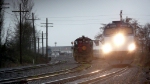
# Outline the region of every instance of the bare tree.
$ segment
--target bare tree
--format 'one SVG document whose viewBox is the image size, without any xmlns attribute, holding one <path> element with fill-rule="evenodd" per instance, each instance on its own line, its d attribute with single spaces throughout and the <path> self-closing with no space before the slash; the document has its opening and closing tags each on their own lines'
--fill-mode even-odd
<svg viewBox="0 0 150 84">
<path fill-rule="evenodd" d="M 4 18 L 4 12 L 2 8 L 3 3 L 4 5 L 4 0 L 0 0 L 0 48 L 2 44 L 1 45 L 2 40 L 2 36 L 1 35 L 3 34 L 1 34 L 3 30 L 3 26 Z"/>
<path fill-rule="evenodd" d="M 104 29 L 105 28 L 107 24 L 100 24 L 103 26 L 99 28 L 100 30 L 100 31 L 95 37 L 95 39 L 100 40 L 102 43 L 103 37 L 102 38 Z"/>
<path fill-rule="evenodd" d="M 22 40 L 22 45 L 23 49 L 30 49 L 28 48 L 31 42 L 30 43 L 30 39 L 32 39 L 33 31 L 32 33 L 33 29 L 32 26 L 31 21 L 27 20 L 25 20 L 31 18 L 31 15 L 34 4 L 32 1 L 33 0 L 17 0 L 16 2 L 16 0 L 13 2 L 13 6 L 14 10 L 20 10 L 20 5 L 18 4 L 21 4 L 21 10 L 24 11 L 28 11 L 30 12 L 25 12 L 21 13 L 21 18 L 22 16 L 21 20 L 22 30 L 21 34 L 22 38 L 21 36 Z M 18 45 L 19 39 L 16 39 L 20 36 L 19 32 L 20 34 L 20 27 L 19 23 L 20 25 L 20 20 L 19 13 L 15 12 L 14 11 L 15 16 L 14 17 L 14 21 L 16 26 L 15 28 L 16 34 L 15 36 L 16 42 Z"/>
<path fill-rule="evenodd" d="M 30 55 L 31 60 L 30 58 L 30 62 L 32 59 L 33 61 L 34 55 L 31 49 L 31 46 L 33 46 L 33 43 L 30 43 L 34 41 L 30 41 L 33 39 L 33 29 L 32 20 L 30 21 L 31 20 L 26 20 L 32 18 L 31 16 L 32 16 L 33 5 L 34 6 L 33 0 L 14 0 L 13 3 L 13 7 L 14 9 L 12 10 L 16 11 L 20 11 L 20 3 L 21 5 L 21 11 L 29 11 L 27 12 L 22 12 L 21 15 L 21 32 L 20 29 L 20 14 L 18 12 L 14 12 L 14 16 L 15 28 L 15 37 L 14 35 L 15 48 L 14 46 L 15 51 L 20 51 L 21 55 L 20 56 L 20 63 L 21 63 L 23 62 L 21 61 L 26 62 L 25 60 L 29 60 L 24 58 L 29 58 Z M 17 54 L 19 57 L 19 52 Z M 20 50 L 21 48 L 21 52 Z"/>
<path fill-rule="evenodd" d="M 22 11 L 24 11 L 28 10 L 30 12 L 26 12 L 22 13 L 21 14 L 22 19 L 21 17 L 22 21 L 21 23 L 24 23 L 28 20 L 25 20 L 31 18 L 32 13 L 31 15 L 33 8 L 34 4 L 32 0 L 14 0 L 13 2 L 13 6 L 14 10 L 20 10 L 20 8 L 19 4 L 21 4 L 22 7 L 21 8 Z M 15 16 L 14 19 L 15 21 L 13 22 L 16 22 L 16 26 L 19 22 L 20 24 L 20 18 L 18 14 L 18 13 L 15 12 Z"/>
</svg>

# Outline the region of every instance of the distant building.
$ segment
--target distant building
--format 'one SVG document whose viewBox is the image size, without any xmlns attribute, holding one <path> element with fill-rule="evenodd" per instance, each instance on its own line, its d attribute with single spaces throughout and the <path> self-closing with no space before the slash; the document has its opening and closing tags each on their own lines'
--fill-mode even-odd
<svg viewBox="0 0 150 84">
<path fill-rule="evenodd" d="M 71 46 L 55 46 L 57 47 L 53 46 L 49 46 L 48 48 L 48 52 L 49 56 L 56 56 L 61 55 L 72 54 L 72 51 Z M 46 54 L 46 47 L 43 48 L 44 50 L 44 54 Z M 42 54 L 42 47 L 41 49 L 40 47 L 40 52 L 38 52 Z"/>
<path fill-rule="evenodd" d="M 53 46 L 49 46 L 48 49 L 48 55 L 51 56 L 65 55 L 67 55 L 72 54 L 72 50 L 71 47 L 73 46 L 55 46 L 57 47 Z M 99 46 L 96 46 L 94 42 L 93 44 L 93 50 L 101 50 L 101 45 L 102 45 L 99 41 Z M 42 49 L 41 47 L 39 50 L 39 53 L 43 54 L 42 53 Z M 44 50 L 44 54 L 46 54 L 46 47 L 43 48 Z"/>
</svg>

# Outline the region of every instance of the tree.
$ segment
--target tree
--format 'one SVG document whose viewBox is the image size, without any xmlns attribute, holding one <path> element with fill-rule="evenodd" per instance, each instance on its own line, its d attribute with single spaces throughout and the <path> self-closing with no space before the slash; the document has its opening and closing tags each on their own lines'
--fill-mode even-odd
<svg viewBox="0 0 150 84">
<path fill-rule="evenodd" d="M 1 45 L 2 39 L 1 41 L 2 37 L 1 35 L 3 34 L 1 34 L 3 30 L 3 26 L 4 18 L 4 13 L 2 9 L 2 5 L 4 4 L 4 0 L 0 0 L 0 49 L 1 47 L 2 43 Z"/>
<path fill-rule="evenodd" d="M 103 37 L 103 32 L 105 27 L 106 27 L 107 24 L 102 24 L 102 27 L 98 28 L 100 29 L 100 31 L 95 37 L 95 39 L 100 40 L 102 43 L 103 38 L 102 35 Z"/>
<path fill-rule="evenodd" d="M 20 10 L 20 8 L 19 4 L 21 4 L 21 10 L 24 11 L 29 11 L 27 12 L 21 13 L 21 14 L 22 19 L 21 17 L 22 21 L 21 23 L 23 23 L 27 22 L 27 20 L 25 19 L 31 18 L 32 13 L 31 15 L 33 8 L 34 4 L 32 0 L 14 0 L 13 5 L 14 10 Z M 14 12 L 15 14 L 14 20 L 16 20 L 13 22 L 17 22 L 14 24 L 18 25 L 16 24 L 20 23 L 20 16 L 19 18 L 18 13 Z M 30 21 L 28 21 L 28 22 L 29 22 Z"/>
<path fill-rule="evenodd" d="M 30 45 L 33 33 L 33 29 L 32 26 L 31 21 L 27 20 L 25 20 L 31 18 L 31 14 L 34 4 L 32 1 L 33 0 L 19 0 L 13 3 L 14 9 L 15 10 L 19 10 L 20 8 L 19 4 L 21 3 L 21 10 L 24 11 L 30 11 L 28 12 L 21 13 L 21 18 L 22 16 L 21 20 L 22 19 L 21 23 L 22 27 L 22 31 L 21 33 L 22 35 L 21 34 L 22 38 L 21 36 L 22 40 L 22 46 L 24 50 L 22 51 L 27 51 L 25 50 L 29 49 L 30 46 L 28 45 Z M 15 36 L 15 40 L 16 44 L 19 44 L 20 30 L 20 16 L 19 18 L 18 13 L 15 12 L 15 17 L 14 22 L 16 22 L 15 25 L 16 25 L 15 30 L 16 31 Z M 19 50 L 19 45 L 17 45 L 17 46 Z"/>
<path fill-rule="evenodd" d="M 21 34 L 21 42 L 22 56 L 21 56 L 23 59 L 24 61 L 24 58 L 28 58 L 33 56 L 29 55 L 30 54 L 32 53 L 31 48 L 31 41 L 33 37 L 33 27 L 31 23 L 33 23 L 29 20 L 26 20 L 32 17 L 31 16 L 31 15 L 34 4 L 32 1 L 33 0 L 17 0 L 16 2 L 16 0 L 13 2 L 13 6 L 14 10 L 18 10 L 16 11 L 20 10 L 20 3 L 21 5 L 21 11 L 27 11 L 29 12 L 25 12 L 21 13 L 21 31 L 22 29 Z M 14 15 L 15 29 L 15 34 L 14 38 L 15 46 L 16 52 L 19 51 L 20 51 L 20 16 L 18 12 L 14 12 L 15 16 Z"/>
<path fill-rule="evenodd" d="M 141 27 L 141 32 L 140 32 L 142 36 L 143 40 L 145 40 L 144 43 L 146 45 L 142 46 L 145 47 L 146 50 L 148 50 L 150 46 L 150 24 L 148 22 L 142 29 Z"/>
</svg>

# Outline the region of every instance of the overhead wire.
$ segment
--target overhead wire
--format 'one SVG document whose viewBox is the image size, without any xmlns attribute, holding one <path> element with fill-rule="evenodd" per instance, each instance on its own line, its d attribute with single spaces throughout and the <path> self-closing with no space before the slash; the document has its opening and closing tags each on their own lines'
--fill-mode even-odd
<svg viewBox="0 0 150 84">
<path fill-rule="evenodd" d="M 61 17 L 39 17 L 42 18 L 69 18 L 82 17 L 94 17 L 107 16 L 114 16 L 118 15 L 119 17 L 119 14 L 113 14 L 107 15 L 103 14 L 105 15 L 101 15 L 89 16 L 71 16 L 65 17 L 67 16 Z M 150 15 L 142 15 L 138 14 L 140 15 L 136 14 L 122 14 L 124 15 L 128 15 L 141 16 L 150 16 Z"/>
<path fill-rule="evenodd" d="M 75 19 L 77 20 L 71 18 L 81 17 L 79 18 L 84 17 L 94 17 L 107 16 L 111 16 L 118 15 L 120 14 L 115 14 L 107 15 L 103 14 L 105 15 L 101 15 L 89 16 L 75 16 L 63 17 L 39 17 L 42 18 L 51 18 L 49 21 L 88 21 L 86 20 L 90 21 L 88 20 L 93 21 L 100 21 L 103 19 L 81 19 L 83 20 L 79 19 L 81 20 Z M 83 25 L 92 24 L 90 23 L 86 23 L 88 24 L 56 24 L 59 25 Z M 8 12 L 4 10 L 2 10 L 6 13 L 14 16 L 14 14 Z M 150 16 L 150 15 L 136 15 L 137 16 Z M 108 18 L 111 19 L 119 19 L 119 17 L 117 18 Z M 134 14 L 122 14 L 125 15 L 132 15 Z M 144 20 L 145 19 L 139 18 L 138 17 L 138 21 L 140 19 Z M 92 23 L 93 24 L 101 24 L 99 23 Z M 54 18 L 59 18 L 57 20 Z M 41 25 L 35 24 L 38 26 L 39 26 Z M 39 20 L 42 21 L 46 21 L 44 20 Z M 145 20 L 150 20 L 148 19 L 147 19 Z M 66 20 L 61 20 L 64 19 Z M 53 20 L 51 19 L 53 18 Z M 18 16 L 18 15 L 17 14 L 17 16 Z M 56 20 L 54 20 L 54 19 L 55 19 Z M 69 19 L 70 20 L 68 20 L 68 19 Z M 134 16 L 135 16 L 135 15 L 134 15 Z"/>
</svg>

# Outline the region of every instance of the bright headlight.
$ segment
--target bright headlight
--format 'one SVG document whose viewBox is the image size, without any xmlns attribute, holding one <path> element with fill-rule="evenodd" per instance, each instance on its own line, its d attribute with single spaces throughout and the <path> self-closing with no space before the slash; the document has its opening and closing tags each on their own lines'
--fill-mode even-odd
<svg viewBox="0 0 150 84">
<path fill-rule="evenodd" d="M 111 45 L 107 43 L 108 44 L 104 44 L 103 47 L 104 48 L 102 48 L 104 53 L 108 53 L 112 50 Z"/>
<path fill-rule="evenodd" d="M 125 40 L 124 36 L 122 35 L 124 34 L 119 33 L 118 34 L 114 36 L 113 41 L 116 46 L 119 46 L 123 44 Z"/>
<path fill-rule="evenodd" d="M 135 50 L 135 46 L 136 47 L 134 43 L 133 43 L 128 46 L 128 50 L 131 51 Z"/>
</svg>

